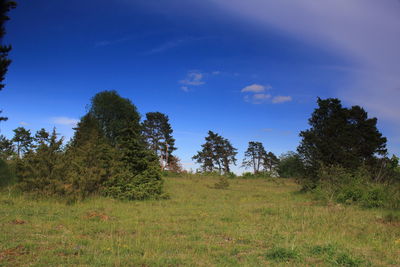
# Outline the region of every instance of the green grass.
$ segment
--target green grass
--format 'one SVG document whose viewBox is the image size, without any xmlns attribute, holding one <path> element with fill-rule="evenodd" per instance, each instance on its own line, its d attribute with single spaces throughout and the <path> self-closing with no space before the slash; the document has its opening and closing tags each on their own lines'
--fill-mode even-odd
<svg viewBox="0 0 400 267">
<path fill-rule="evenodd" d="M 35 201 L 19 196 L 10 196 L 8 191 L 0 192 L 0 266 L 193 266 L 352 266 L 400 266 L 400 223 L 385 221 L 386 212 L 381 210 L 365 210 L 351 206 L 325 206 L 312 201 L 309 196 L 297 193 L 300 188 L 289 180 L 282 184 L 259 179 L 245 180 L 229 180 L 230 185 L 227 189 L 219 190 L 212 188 L 218 179 L 194 177 L 190 178 L 166 178 L 166 190 L 172 198 L 168 200 L 133 202 L 122 202 L 104 198 L 95 198 L 73 205 L 67 205 L 48 200 Z"/>
</svg>

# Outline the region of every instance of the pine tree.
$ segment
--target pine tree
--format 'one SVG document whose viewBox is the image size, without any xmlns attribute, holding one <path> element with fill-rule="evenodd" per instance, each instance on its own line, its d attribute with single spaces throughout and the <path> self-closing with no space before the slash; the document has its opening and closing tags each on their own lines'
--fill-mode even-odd
<svg viewBox="0 0 400 267">
<path fill-rule="evenodd" d="M 260 172 L 260 170 L 264 163 L 264 159 L 265 159 L 267 154 L 263 145 L 261 142 L 249 142 L 248 147 L 248 148 L 245 153 L 245 156 L 243 161 L 242 166 L 247 168 L 248 167 L 253 168 L 254 174 L 256 174 Z"/>
<path fill-rule="evenodd" d="M 201 165 L 202 170 L 205 172 L 210 172 L 216 170 L 220 173 L 228 174 L 230 171 L 230 164 L 236 164 L 237 149 L 233 147 L 229 140 L 224 138 L 218 134 L 217 134 L 209 130 L 207 138 L 205 138 L 206 142 L 202 146 L 202 150 L 200 151 L 194 156 L 191 158 Z"/>
<path fill-rule="evenodd" d="M 321 166 L 329 166 L 336 165 L 351 170 L 355 170 L 364 164 L 374 161 L 376 155 L 384 156 L 387 152 L 386 147 L 386 138 L 377 130 L 377 118 L 368 118 L 367 112 L 359 106 L 355 106 L 348 108 L 343 108 L 340 100 L 331 98 L 324 100 L 318 98 L 318 108 L 315 109 L 309 121 L 311 128 L 300 133 L 301 141 L 298 151 L 303 160 L 308 171 L 308 175 L 314 184 L 318 181 L 317 172 Z"/>
<path fill-rule="evenodd" d="M 143 133 L 146 140 L 150 149 L 159 157 L 162 169 L 169 168 L 170 162 L 170 158 L 172 157 L 172 153 L 176 150 L 175 144 L 175 140 L 172 136 L 173 131 L 171 126 L 169 122 L 169 118 L 165 114 L 158 112 L 150 112 L 146 114 L 146 119 L 143 123 Z"/>
<path fill-rule="evenodd" d="M 14 136 L 12 140 L 16 145 L 17 154 L 18 158 L 21 158 L 23 154 L 27 153 L 32 147 L 33 137 L 31 136 L 31 132 L 23 127 L 19 127 L 13 130 L 15 135 Z"/>
<path fill-rule="evenodd" d="M 3 81 L 4 81 L 6 73 L 7 73 L 8 67 L 11 63 L 11 61 L 8 57 L 8 55 L 12 48 L 10 45 L 4 45 L 2 41 L 4 36 L 6 32 L 5 28 L 5 24 L 9 19 L 8 15 L 7 15 L 10 10 L 16 7 L 16 2 L 12 1 L 4 0 L 0 0 L 0 89 L 1 91 L 4 87 Z M 5 117 L 0 117 L 0 121 L 3 121 L 8 119 Z"/>
</svg>

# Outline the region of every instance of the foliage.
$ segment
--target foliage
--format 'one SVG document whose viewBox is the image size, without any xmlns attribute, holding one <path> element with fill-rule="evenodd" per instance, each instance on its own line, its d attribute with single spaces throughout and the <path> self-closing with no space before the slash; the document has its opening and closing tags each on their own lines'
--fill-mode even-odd
<svg viewBox="0 0 400 267">
<path fill-rule="evenodd" d="M 218 134 L 211 131 L 209 131 L 207 137 L 205 138 L 206 142 L 202 146 L 202 150 L 192 157 L 193 160 L 196 160 L 197 163 L 201 164 L 201 168 L 203 172 L 211 172 L 216 170 L 220 173 L 230 173 L 230 164 L 236 164 L 237 149 L 232 146 L 229 140 L 224 138 Z"/>
<path fill-rule="evenodd" d="M 113 146 L 117 144 L 120 137 L 127 128 L 134 129 L 135 132 L 139 137 L 141 133 L 140 116 L 136 107 L 129 99 L 123 98 L 115 91 L 104 91 L 95 95 L 92 99 L 90 109 L 91 114 L 98 122 L 102 133 Z"/>
<path fill-rule="evenodd" d="M 264 159 L 266 158 L 267 154 L 263 145 L 261 142 L 253 142 L 255 141 L 249 142 L 248 147 L 248 148 L 245 152 L 245 156 L 243 160 L 242 166 L 245 167 L 253 168 L 254 174 L 257 174 L 260 170 L 264 163 Z"/>
<path fill-rule="evenodd" d="M 12 140 L 7 139 L 5 136 L 1 135 L 0 136 L 0 158 L 4 160 L 8 160 L 9 159 L 14 155 L 15 151 L 15 149 Z"/>
<path fill-rule="evenodd" d="M 7 46 L 2 43 L 0 43 L 0 90 L 4 89 L 5 84 L 4 86 L 3 82 L 9 66 L 11 64 L 11 60 L 7 57 L 12 48 L 10 45 Z M 5 0 L 1 0 L 0 3 L 0 40 L 3 40 L 4 36 L 6 32 L 5 27 L 5 23 L 9 20 L 8 13 L 8 12 L 16 7 L 16 2 L 12 1 Z M 8 119 L 5 117 L 0 117 L 0 121 L 3 121 Z"/>
<path fill-rule="evenodd" d="M 11 185 L 15 182 L 15 174 L 11 167 L 5 160 L 0 158 L 0 187 L 3 187 Z"/>
<path fill-rule="evenodd" d="M 173 131 L 169 122 L 169 118 L 165 114 L 158 112 L 150 112 L 146 114 L 146 119 L 143 123 L 143 133 L 146 140 L 150 149 L 160 158 L 160 162 L 162 169 L 169 169 L 170 165 L 173 160 L 172 152 L 176 150 L 175 144 L 175 140 L 172 136 Z"/>
<path fill-rule="evenodd" d="M 315 189 L 317 198 L 326 200 L 327 201 L 334 201 L 345 204 L 358 204 L 366 208 L 378 208 L 382 207 L 392 209 L 396 209 L 400 207 L 400 198 L 398 191 L 400 188 L 400 184 L 384 184 L 373 182 L 371 178 L 371 175 L 365 167 L 361 167 L 355 171 L 351 171 L 340 166 L 322 167 L 319 173 L 320 184 Z"/>
<path fill-rule="evenodd" d="M 271 152 L 267 152 L 265 156 L 263 162 L 264 170 L 270 172 L 268 173 L 273 173 L 275 170 L 279 165 L 279 161 L 280 161 L 278 157 L 273 153 Z"/>
<path fill-rule="evenodd" d="M 163 182 L 157 157 L 154 153 L 147 148 L 141 129 L 140 118 L 135 106 L 127 99 L 122 98 L 114 91 L 106 91 L 97 94 L 93 99 L 88 113 L 83 117 L 76 127 L 74 136 L 64 149 L 63 144 L 63 139 L 57 137 L 55 128 L 51 134 L 42 129 L 32 138 L 29 131 L 21 127 L 15 130 L 14 140 L 19 155 L 15 161 L 18 186 L 23 192 L 32 192 L 48 196 L 57 195 L 70 202 L 85 198 L 91 195 L 101 194 L 115 198 L 127 200 L 157 198 L 163 196 Z M 4 140 L 4 144 L 8 143 Z"/>
<path fill-rule="evenodd" d="M 31 135 L 31 132 L 23 127 L 19 127 L 12 131 L 14 131 L 14 136 L 12 140 L 12 141 L 16 143 L 16 147 L 17 153 L 18 158 L 21 158 L 23 154 L 29 152 L 32 147 L 32 143 L 34 139 Z"/>
<path fill-rule="evenodd" d="M 62 148 L 63 138 L 58 138 L 55 128 L 50 135 L 43 129 L 38 131 L 35 137 L 35 149 L 25 153 L 23 158 L 17 158 L 16 163 L 16 172 L 18 180 L 18 188 L 25 192 L 33 192 L 48 195 L 64 195 L 66 191 L 63 180 L 66 170 L 66 165 L 64 160 L 63 147 Z"/>
<path fill-rule="evenodd" d="M 99 193 L 107 180 L 114 174 L 117 165 L 116 161 L 117 151 L 107 142 L 102 134 L 97 120 L 89 113 L 82 118 L 75 129 L 75 134 L 68 147 L 66 155 L 66 158 L 69 163 L 66 182 L 70 191 L 70 194 L 74 195 L 78 198 L 82 199 L 92 194 Z"/>
<path fill-rule="evenodd" d="M 376 126 L 377 122 L 377 118 L 368 118 L 367 112 L 359 106 L 354 106 L 350 108 L 346 108 L 342 107 L 340 100 L 331 98 L 324 100 L 318 98 L 318 108 L 315 109 L 309 121 L 311 128 L 300 133 L 301 141 L 298 151 L 302 158 L 307 168 L 309 178 L 311 183 L 316 185 L 318 181 L 317 173 L 321 165 L 329 166 L 338 165 L 351 170 L 355 170 L 364 164 L 368 164 L 375 159 L 375 155 L 385 155 L 386 151 L 386 140 L 378 130 Z"/>
<path fill-rule="evenodd" d="M 279 176 L 285 178 L 299 178 L 303 176 L 304 174 L 304 166 L 302 161 L 300 157 L 297 153 L 290 151 L 280 156 L 280 160 L 277 169 Z"/>
</svg>

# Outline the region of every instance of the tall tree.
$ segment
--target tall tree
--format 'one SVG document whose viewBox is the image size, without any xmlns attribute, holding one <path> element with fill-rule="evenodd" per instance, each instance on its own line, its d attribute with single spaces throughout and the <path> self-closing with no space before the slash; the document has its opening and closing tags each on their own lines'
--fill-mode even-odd
<svg viewBox="0 0 400 267">
<path fill-rule="evenodd" d="M 117 151 L 112 147 L 102 134 L 97 120 L 89 113 L 83 117 L 82 117 L 75 130 L 74 136 L 68 146 L 66 155 L 69 163 L 69 167 L 67 173 L 67 184 L 69 184 L 72 191 L 80 198 L 84 198 L 93 193 L 98 193 L 105 182 L 111 179 L 116 170 Z"/>
<path fill-rule="evenodd" d="M 269 172 L 273 172 L 277 167 L 279 163 L 279 159 L 274 153 L 270 152 L 266 153 L 263 161 L 263 165 L 265 170 Z"/>
<path fill-rule="evenodd" d="M 150 112 L 146 114 L 146 119 L 143 123 L 143 133 L 146 140 L 148 144 L 150 149 L 159 157 L 162 169 L 168 168 L 172 154 L 176 149 L 175 144 L 175 140 L 172 136 L 173 131 L 171 126 L 169 122 L 169 118 L 165 114 L 158 112 Z"/>
<path fill-rule="evenodd" d="M 315 109 L 309 121 L 311 128 L 300 133 L 301 141 L 298 151 L 310 173 L 309 175 L 314 176 L 321 165 L 339 165 L 348 169 L 355 169 L 363 164 L 373 160 L 376 155 L 385 155 L 387 151 L 386 148 L 386 139 L 378 130 L 376 126 L 377 122 L 377 118 L 368 118 L 367 112 L 359 106 L 354 106 L 350 108 L 344 108 L 339 99 L 330 98 L 323 100 L 318 97 L 318 108 Z"/>
<path fill-rule="evenodd" d="M 289 152 L 282 154 L 280 157 L 278 168 L 278 173 L 280 177 L 287 178 L 298 178 L 302 176 L 304 172 L 304 166 L 302 161 L 300 155 L 294 152 L 290 151 Z"/>
<path fill-rule="evenodd" d="M 224 138 L 216 133 L 209 131 L 207 137 L 205 138 L 206 142 L 202 146 L 202 150 L 191 158 L 200 164 L 203 171 L 212 171 L 217 170 L 221 173 L 230 173 L 230 164 L 236 164 L 237 149 L 232 146 L 229 140 Z"/>
<path fill-rule="evenodd" d="M 0 158 L 4 160 L 6 160 L 8 159 L 14 154 L 15 150 L 12 140 L 7 139 L 5 136 L 1 135 L 0 136 Z"/>
<path fill-rule="evenodd" d="M 139 138 L 141 134 L 140 115 L 137 110 L 136 106 L 127 98 L 123 98 L 115 91 L 104 91 L 97 94 L 92 98 L 90 112 L 94 118 L 98 121 L 101 130 L 104 135 L 112 145 L 116 145 L 123 132 L 128 128 L 134 131 Z"/>
<path fill-rule="evenodd" d="M 63 138 L 58 138 L 55 127 L 51 133 L 49 133 L 43 129 L 37 132 L 34 139 L 36 143 L 33 150 L 26 154 L 23 159 L 17 162 L 17 174 L 19 181 L 19 187 L 25 191 L 33 191 L 42 192 L 46 194 L 54 194 L 64 190 L 64 181 L 66 169 L 66 164 L 64 160 Z"/>
<path fill-rule="evenodd" d="M 255 142 L 251 141 L 248 145 L 248 149 L 246 150 L 244 159 L 242 165 L 242 166 L 248 168 L 246 167 L 252 168 L 255 174 L 259 173 L 260 170 L 263 165 L 263 161 L 267 154 L 263 145 L 261 142 Z"/>
<path fill-rule="evenodd" d="M 8 13 L 10 10 L 16 7 L 16 2 L 12 1 L 4 0 L 0 0 L 0 89 L 1 91 L 4 87 L 3 81 L 4 81 L 6 73 L 11 62 L 11 61 L 8 57 L 8 55 L 11 50 L 12 49 L 10 45 L 4 45 L 3 42 L 3 38 L 6 32 L 5 27 L 5 22 L 9 20 Z M 0 121 L 3 121 L 8 119 L 5 117 L 0 117 Z"/>
<path fill-rule="evenodd" d="M 31 135 L 31 132 L 23 127 L 19 127 L 13 130 L 15 135 L 14 136 L 12 140 L 12 141 L 16 143 L 16 147 L 17 153 L 18 158 L 21 158 L 22 155 L 30 150 L 32 146 L 33 138 Z"/>
</svg>

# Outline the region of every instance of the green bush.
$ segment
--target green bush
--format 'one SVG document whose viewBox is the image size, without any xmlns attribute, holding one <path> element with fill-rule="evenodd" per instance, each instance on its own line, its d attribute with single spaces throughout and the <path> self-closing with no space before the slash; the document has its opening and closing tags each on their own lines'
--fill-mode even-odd
<svg viewBox="0 0 400 267">
<path fill-rule="evenodd" d="M 136 175 L 131 172 L 127 170 L 121 171 L 112 177 L 105 183 L 102 192 L 104 195 L 123 200 L 141 200 L 155 198 L 164 198 L 168 196 L 163 193 L 163 181 L 161 177 L 159 169 L 155 166 L 153 168 L 149 168 L 146 170 Z"/>
<path fill-rule="evenodd" d="M 345 204 L 350 204 L 354 203 L 366 208 L 381 208 L 381 207 L 394 209 L 400 207 L 400 201 L 399 184 L 387 183 L 380 183 L 374 182 L 369 172 L 364 168 L 360 168 L 355 171 L 350 171 L 338 166 L 322 167 L 319 172 L 319 182 L 314 191 L 316 198 L 326 201 L 334 201 Z"/>
<path fill-rule="evenodd" d="M 14 183 L 15 183 L 16 178 L 11 166 L 5 161 L 2 159 L 0 159 L 0 187 L 11 185 Z"/>
</svg>

